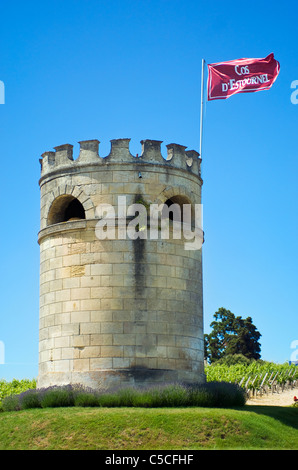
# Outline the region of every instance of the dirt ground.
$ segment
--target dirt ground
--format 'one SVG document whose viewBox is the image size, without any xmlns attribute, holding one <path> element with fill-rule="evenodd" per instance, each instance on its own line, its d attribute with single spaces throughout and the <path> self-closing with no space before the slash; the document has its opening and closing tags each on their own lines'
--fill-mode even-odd
<svg viewBox="0 0 298 470">
<path fill-rule="evenodd" d="M 247 400 L 246 404 L 249 405 L 258 405 L 281 406 L 291 406 L 294 402 L 293 396 L 294 397 L 295 395 L 298 399 L 298 388 L 287 390 L 286 391 L 278 393 L 276 393 L 265 395 Z"/>
</svg>

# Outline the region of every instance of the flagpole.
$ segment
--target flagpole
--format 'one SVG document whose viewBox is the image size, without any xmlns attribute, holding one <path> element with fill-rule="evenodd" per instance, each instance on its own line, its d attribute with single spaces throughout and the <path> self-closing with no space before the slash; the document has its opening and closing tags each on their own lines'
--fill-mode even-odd
<svg viewBox="0 0 298 470">
<path fill-rule="evenodd" d="M 203 128 L 203 113 L 204 95 L 204 71 L 205 61 L 206 60 L 202 59 L 202 63 L 201 80 L 201 103 L 200 122 L 200 158 L 202 158 L 202 146 Z"/>
</svg>

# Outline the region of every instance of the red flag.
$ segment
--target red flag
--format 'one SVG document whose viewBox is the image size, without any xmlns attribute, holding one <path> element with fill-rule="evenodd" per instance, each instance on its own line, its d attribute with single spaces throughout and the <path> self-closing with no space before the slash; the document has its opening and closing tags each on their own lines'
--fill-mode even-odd
<svg viewBox="0 0 298 470">
<path fill-rule="evenodd" d="M 275 81 L 280 71 L 280 63 L 274 59 L 274 54 L 272 53 L 263 59 L 249 59 L 245 58 L 236 60 L 211 64 L 208 64 L 208 100 L 225 99 L 234 94 L 246 92 L 253 92 L 270 89 Z"/>
</svg>

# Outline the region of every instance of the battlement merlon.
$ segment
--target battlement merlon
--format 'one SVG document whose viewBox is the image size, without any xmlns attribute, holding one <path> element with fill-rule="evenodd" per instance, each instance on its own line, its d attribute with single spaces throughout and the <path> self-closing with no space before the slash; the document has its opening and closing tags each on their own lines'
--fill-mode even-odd
<svg viewBox="0 0 298 470">
<path fill-rule="evenodd" d="M 94 140 L 90 140 L 82 141 L 78 142 L 80 146 L 80 153 L 78 159 L 78 163 L 85 162 L 87 163 L 92 162 L 98 162 L 99 158 L 99 146 L 100 142 L 96 139 Z"/>
<path fill-rule="evenodd" d="M 188 147 L 174 143 L 166 145 L 167 149 L 167 156 L 165 159 L 161 152 L 161 147 L 162 141 L 146 139 L 147 140 L 141 140 L 142 150 L 140 157 L 132 155 L 129 148 L 130 138 L 111 139 L 111 149 L 109 154 L 105 157 L 99 156 L 99 147 L 100 141 L 96 139 L 91 140 L 79 141 L 80 149 L 78 158 L 74 160 L 73 155 L 73 145 L 66 144 L 54 147 L 54 151 L 48 151 L 43 153 L 40 160 L 41 166 L 41 177 L 61 169 L 62 170 L 88 164 L 100 166 L 111 163 L 126 163 L 151 164 L 162 165 L 169 167 L 186 170 L 200 177 L 201 175 L 201 161 L 200 154 L 194 150 L 186 150 Z"/>
</svg>

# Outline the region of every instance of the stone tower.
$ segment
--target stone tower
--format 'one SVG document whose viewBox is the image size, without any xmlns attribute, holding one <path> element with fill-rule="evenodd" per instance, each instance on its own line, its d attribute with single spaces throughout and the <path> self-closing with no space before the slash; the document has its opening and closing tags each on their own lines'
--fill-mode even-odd
<svg viewBox="0 0 298 470">
<path fill-rule="evenodd" d="M 79 156 L 73 160 L 73 146 L 69 144 L 61 145 L 42 155 L 40 184 L 41 198 L 41 222 L 38 240 L 40 247 L 40 323 L 38 387 L 76 383 L 96 388 L 108 388 L 120 385 L 136 385 L 180 382 L 199 383 L 204 381 L 202 274 L 201 247 L 186 249 L 185 236 L 174 237 L 175 217 L 171 211 L 164 211 L 155 226 L 155 237 L 149 237 L 148 221 L 136 224 L 135 237 L 124 236 L 125 230 L 136 217 L 127 211 L 128 217 L 123 220 L 123 200 L 126 208 L 133 204 L 139 204 L 148 211 L 154 204 L 166 208 L 174 207 L 182 208 L 186 205 L 191 208 L 192 222 L 196 206 L 201 203 L 201 191 L 200 158 L 197 152 L 177 144 L 168 144 L 166 158 L 161 155 L 161 141 L 143 140 L 141 155 L 132 156 L 129 147 L 130 139 L 111 140 L 111 152 L 104 158 L 99 155 L 99 140 L 81 141 Z M 103 221 L 112 221 L 111 217 L 102 211 L 103 205 L 115 208 L 116 237 L 100 236 L 99 230 Z M 169 236 L 161 236 L 161 220 L 168 222 Z"/>
</svg>

